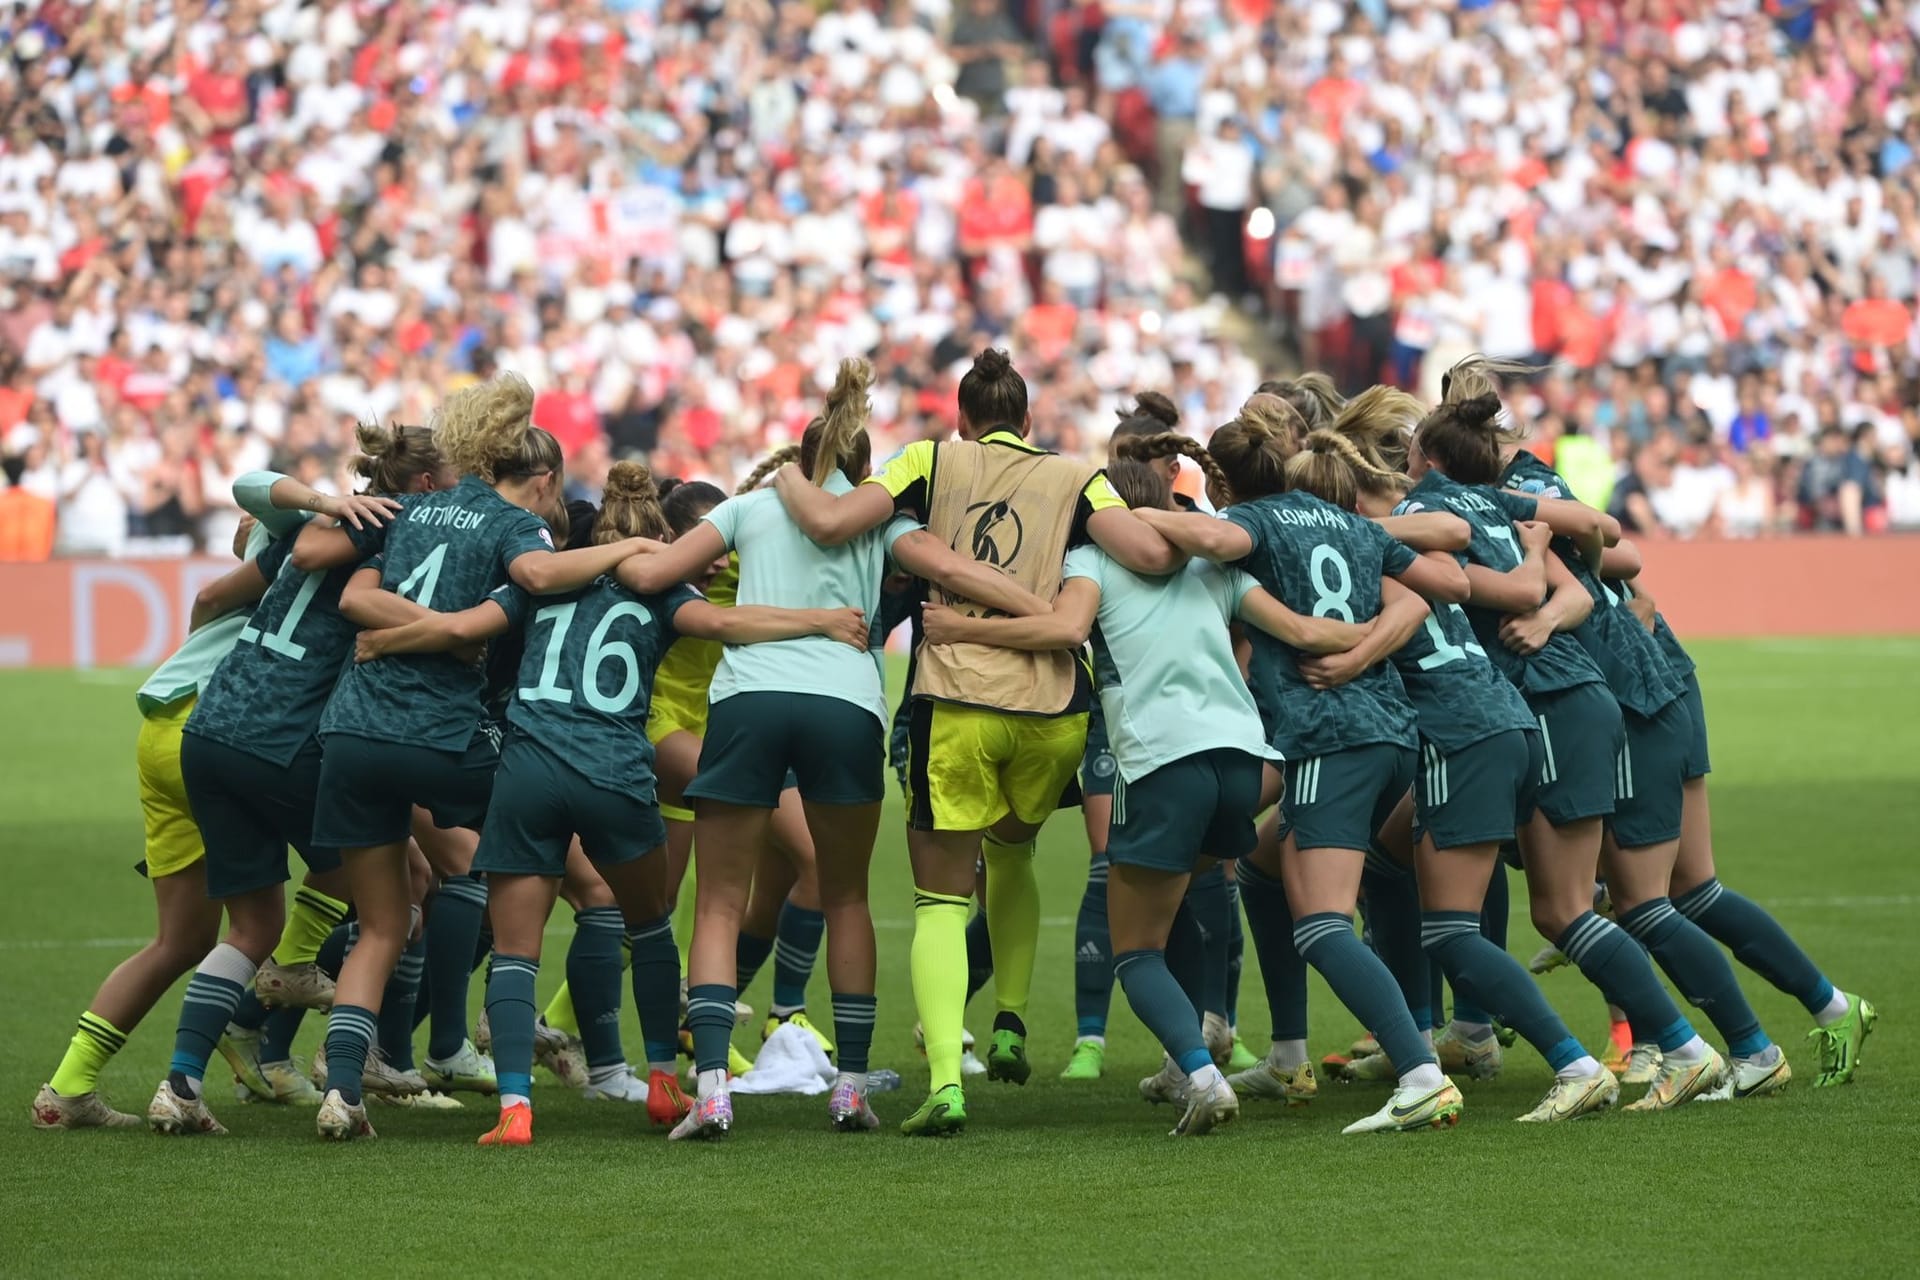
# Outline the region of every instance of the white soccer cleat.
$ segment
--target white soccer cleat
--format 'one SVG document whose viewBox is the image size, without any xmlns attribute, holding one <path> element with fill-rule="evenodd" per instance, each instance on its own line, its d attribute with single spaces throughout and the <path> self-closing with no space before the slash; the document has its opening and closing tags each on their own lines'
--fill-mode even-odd
<svg viewBox="0 0 1920 1280">
<path fill-rule="evenodd" d="M 1449 1074 L 1464 1073 L 1474 1080 L 1490 1080 L 1499 1075 L 1503 1064 L 1502 1047 L 1497 1037 L 1490 1034 L 1480 1041 L 1473 1041 L 1456 1034 L 1450 1024 L 1434 1034 L 1433 1045 L 1441 1070 Z"/>
<path fill-rule="evenodd" d="M 1780 1051 L 1772 1063 L 1763 1065 L 1748 1059 L 1735 1059 L 1730 1062 L 1724 1080 L 1713 1090 L 1699 1097 L 1698 1101 L 1728 1101 L 1773 1095 L 1784 1091 L 1793 1077 L 1784 1052 Z"/>
<path fill-rule="evenodd" d="M 1410 1132 L 1425 1128 L 1451 1128 L 1458 1124 L 1464 1106 L 1461 1094 L 1451 1081 L 1443 1077 L 1442 1085 L 1431 1089 L 1413 1087 L 1397 1088 L 1385 1107 L 1379 1111 L 1345 1127 L 1342 1132 L 1347 1135 L 1383 1132 Z"/>
<path fill-rule="evenodd" d="M 1652 1084 L 1643 1097 L 1625 1106 L 1624 1110 L 1632 1112 L 1652 1112 L 1672 1109 L 1710 1094 L 1721 1087 L 1728 1074 L 1726 1063 L 1718 1052 L 1708 1048 L 1700 1058 L 1683 1063 L 1669 1055 L 1664 1057 Z"/>
<path fill-rule="evenodd" d="M 420 1071 L 430 1087 L 447 1092 L 466 1091 L 492 1095 L 498 1092 L 497 1078 L 494 1061 L 476 1049 L 471 1041 L 463 1041 L 461 1049 L 450 1058 L 443 1060 L 427 1058 Z"/>
<path fill-rule="evenodd" d="M 56 1093 L 48 1083 L 36 1095 L 31 1112 L 33 1127 L 44 1130 L 67 1129 L 139 1127 L 142 1123 L 140 1117 L 114 1110 L 96 1090 L 68 1097 Z"/>
<path fill-rule="evenodd" d="M 275 1101 L 273 1087 L 265 1078 L 259 1058 L 260 1033 L 229 1024 L 218 1043 L 218 1051 L 233 1070 L 237 1100 Z"/>
<path fill-rule="evenodd" d="M 535 1063 L 544 1068 L 562 1084 L 574 1087 L 585 1087 L 589 1082 L 589 1073 L 581 1041 L 577 1038 L 550 1026 L 542 1019 L 535 1024 Z"/>
<path fill-rule="evenodd" d="M 1216 1066 L 1224 1068 L 1230 1059 L 1233 1051 L 1233 1031 L 1223 1015 L 1218 1013 L 1208 1013 L 1203 1016 L 1202 1025 L 1203 1042 Z"/>
<path fill-rule="evenodd" d="M 581 1096 L 588 1101 L 610 1101 L 645 1104 L 649 1095 L 646 1082 L 639 1078 L 628 1065 L 611 1079 L 598 1083 L 589 1082 L 580 1089 Z"/>
<path fill-rule="evenodd" d="M 162 1080 L 147 1110 L 147 1123 L 154 1132 L 166 1135 L 210 1134 L 223 1135 L 227 1132 L 207 1108 L 203 1098 L 188 1099 L 176 1093 L 170 1082 Z"/>
<path fill-rule="evenodd" d="M 283 967 L 270 957 L 256 972 L 254 983 L 255 993 L 261 1004 L 268 1007 L 297 1007 L 326 1011 L 332 1008 L 335 998 L 335 982 L 315 962 Z"/>
<path fill-rule="evenodd" d="M 837 1079 L 830 1097 L 829 1106 L 830 1125 L 838 1132 L 865 1132 L 879 1129 L 880 1122 L 871 1109 L 866 1094 L 852 1080 L 843 1076 Z"/>
<path fill-rule="evenodd" d="M 1619 1083 L 1612 1073 L 1603 1068 L 1595 1075 L 1569 1079 L 1556 1079 L 1539 1104 L 1529 1112 L 1516 1119 L 1523 1123 L 1550 1123 L 1566 1121 L 1600 1113 L 1617 1105 L 1619 1100 Z"/>
<path fill-rule="evenodd" d="M 1396 1083 L 1400 1074 L 1394 1067 L 1390 1058 L 1385 1053 L 1375 1053 L 1361 1057 L 1354 1058 L 1338 1068 L 1338 1078 L 1347 1083 Z"/>
<path fill-rule="evenodd" d="M 365 1104 L 348 1104 L 337 1090 L 329 1090 L 316 1117 L 316 1130 L 319 1136 L 330 1141 L 348 1141 L 360 1138 L 372 1138 L 377 1136 L 368 1119 Z"/>
<path fill-rule="evenodd" d="M 272 1091 L 271 1101 L 291 1105 L 317 1107 L 323 1100 L 323 1095 L 292 1061 L 260 1064 L 261 1073 Z"/>
<path fill-rule="evenodd" d="M 1663 1055 L 1658 1046 L 1650 1043 L 1634 1044 L 1626 1068 L 1619 1078 L 1622 1085 L 1651 1085 L 1658 1076 L 1662 1065 Z"/>
<path fill-rule="evenodd" d="M 1317 1078 L 1311 1064 L 1303 1062 L 1290 1071 L 1271 1064 L 1271 1059 L 1262 1059 L 1258 1064 L 1226 1078 L 1237 1097 L 1251 1100 L 1282 1101 L 1291 1106 L 1301 1106 L 1313 1100 L 1318 1094 Z"/>
<path fill-rule="evenodd" d="M 403 1097 L 427 1091 L 430 1085 L 419 1070 L 403 1072 L 395 1069 L 376 1048 L 369 1055 L 363 1071 L 362 1092 L 383 1097 Z"/>
<path fill-rule="evenodd" d="M 1144 1100 L 1153 1104 L 1169 1104 L 1183 1107 L 1187 1104 L 1190 1078 L 1169 1058 L 1163 1058 L 1163 1065 L 1159 1072 L 1152 1076 L 1144 1078 L 1139 1082 L 1139 1091 Z"/>
<path fill-rule="evenodd" d="M 1211 1087 L 1203 1090 L 1189 1088 L 1186 1110 L 1169 1136 L 1178 1137 L 1196 1137 L 1205 1135 L 1236 1120 L 1239 1114 L 1239 1102 L 1230 1085 L 1223 1079 L 1217 1079 Z"/>
</svg>

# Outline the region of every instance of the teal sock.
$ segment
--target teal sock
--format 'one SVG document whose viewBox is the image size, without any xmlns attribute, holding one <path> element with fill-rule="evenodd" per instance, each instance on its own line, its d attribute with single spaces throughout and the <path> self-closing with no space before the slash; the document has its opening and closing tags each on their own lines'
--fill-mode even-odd
<svg viewBox="0 0 1920 1280">
<path fill-rule="evenodd" d="M 377 1030 L 377 1016 L 374 1011 L 358 1006 L 336 1004 L 330 1014 L 324 1049 L 329 1091 L 337 1091 L 350 1106 L 362 1103 L 362 1088 L 365 1064 Z"/>
<path fill-rule="evenodd" d="M 1431 1030 L 1438 1015 L 1433 990 L 1431 966 L 1421 945 L 1421 914 L 1414 875 L 1377 853 L 1368 853 L 1362 881 L 1366 897 L 1372 949 L 1400 987 L 1402 998 L 1419 1031 Z"/>
<path fill-rule="evenodd" d="M 1479 915 L 1471 912 L 1427 912 L 1422 915 L 1422 943 L 1453 985 L 1456 993 L 1456 1012 L 1462 999 L 1474 999 L 1477 1007 L 1497 1013 L 1503 1021 L 1543 1055 L 1556 1072 L 1585 1056 L 1585 1050 L 1545 999 L 1540 986 L 1517 960 L 1483 936 Z"/>
<path fill-rule="evenodd" d="M 1295 945 L 1302 956 L 1322 975 L 1339 999 L 1375 1037 L 1397 1072 L 1403 1075 L 1418 1066 L 1436 1063 L 1435 1055 L 1416 1025 L 1398 985 L 1379 957 L 1360 942 L 1348 917 L 1335 913 L 1317 913 L 1301 917 L 1294 927 Z"/>
<path fill-rule="evenodd" d="M 1291 914 L 1282 882 L 1242 859 L 1237 869 L 1237 878 L 1272 1019 L 1272 1040 L 1305 1040 L 1307 1036 L 1307 966 L 1295 947 Z"/>
<path fill-rule="evenodd" d="M 183 1000 L 168 1077 L 179 1091 L 183 1084 L 189 1084 L 191 1097 L 198 1097 L 207 1064 L 257 968 L 238 948 L 222 941 L 203 959 L 190 981 Z"/>
<path fill-rule="evenodd" d="M 1075 999 L 1077 1036 L 1105 1036 L 1114 981 L 1107 911 L 1108 859 L 1105 854 L 1095 854 L 1091 860 L 1087 881 L 1075 920 Z"/>
<path fill-rule="evenodd" d="M 648 1063 L 673 1062 L 677 1054 L 680 966 L 670 913 L 630 928 L 627 935 L 631 956 L 631 985 Z"/>
<path fill-rule="evenodd" d="M 748 989 L 773 950 L 774 939 L 752 935 L 742 930 L 738 935 L 736 945 L 736 995 Z"/>
<path fill-rule="evenodd" d="M 229 1021 L 231 1025 L 247 1031 L 258 1031 L 262 1029 L 271 1011 L 259 1001 L 254 988 L 248 987 L 243 993 Z"/>
<path fill-rule="evenodd" d="M 618 907 L 583 908 L 575 914 L 576 930 L 566 959 L 566 978 L 574 1006 L 584 1056 L 590 1069 L 625 1063 L 620 1026 L 620 1012 L 625 924 Z"/>
<path fill-rule="evenodd" d="M 386 985 L 377 1022 L 377 1042 L 383 1057 L 397 1071 L 408 1071 L 414 1068 L 414 1007 L 421 986 L 425 963 L 425 940 L 413 940 L 402 953 Z"/>
<path fill-rule="evenodd" d="M 1245 942 L 1240 896 L 1237 878 L 1228 878 L 1227 883 L 1229 902 L 1229 935 L 1227 957 L 1226 1017 L 1229 1024 L 1237 1028 L 1238 997 L 1244 962 Z"/>
<path fill-rule="evenodd" d="M 783 904 L 778 918 L 773 952 L 774 972 L 771 1012 L 777 1016 L 786 1016 L 805 1007 L 807 990 L 825 929 L 825 918 L 823 912 L 797 906 L 790 900 Z"/>
<path fill-rule="evenodd" d="M 498 1092 L 530 1097 L 535 1035 L 536 1008 L 535 999 L 539 962 L 532 958 L 496 954 L 486 986 L 485 1005 L 492 1036 Z"/>
<path fill-rule="evenodd" d="M 1663 897 L 1644 902 L 1619 916 L 1620 926 L 1645 946 L 1691 1004 L 1703 1010 L 1726 1040 L 1732 1055 L 1748 1058 L 1764 1051 L 1772 1043 L 1762 1030 L 1757 1017 L 1740 988 L 1725 954 L 1704 932 Z"/>
<path fill-rule="evenodd" d="M 468 1037 L 468 995 L 475 951 L 488 903 L 485 881 L 470 875 L 447 878 L 433 897 L 426 932 L 426 985 L 430 1001 L 429 1058 L 442 1061 L 457 1055 Z"/>
<path fill-rule="evenodd" d="M 1778 922 L 1756 903 L 1724 887 L 1717 879 L 1710 879 L 1673 901 L 1673 906 L 1726 948 L 1743 964 L 1783 992 L 1799 1000 L 1810 1013 L 1819 1013 L 1833 1000 L 1834 986 Z"/>
<path fill-rule="evenodd" d="M 838 1070 L 863 1075 L 868 1069 L 871 1043 L 877 1016 L 877 1000 L 873 994 L 845 994 L 834 991 L 832 998 Z"/>
<path fill-rule="evenodd" d="M 1142 949 L 1125 952 L 1115 957 L 1113 969 L 1132 1010 L 1160 1042 L 1168 1055 L 1189 1075 L 1211 1062 L 1202 1037 L 1200 1019 L 1192 1002 L 1170 972 L 1163 951 Z"/>
<path fill-rule="evenodd" d="M 1231 908 L 1228 897 L 1224 866 L 1217 864 L 1212 868 L 1193 877 L 1188 888 L 1187 900 L 1202 931 L 1201 1009 L 1203 1013 L 1215 1013 L 1225 1017 L 1227 997 L 1228 941 Z"/>
<path fill-rule="evenodd" d="M 1170 926 L 1167 944 L 1163 952 L 1166 967 L 1191 1004 L 1196 1018 L 1204 1015 L 1204 990 L 1206 954 L 1204 932 L 1189 902 L 1183 899 Z"/>
<path fill-rule="evenodd" d="M 1616 924 L 1590 911 L 1582 914 L 1555 941 L 1556 946 L 1601 992 L 1608 1002 L 1621 1008 L 1628 1016 L 1636 1040 L 1656 1043 L 1664 1052 L 1680 1048 L 1695 1036 L 1694 1030 L 1661 984 L 1645 951 Z"/>
<path fill-rule="evenodd" d="M 1506 864 L 1502 861 L 1496 861 L 1479 918 L 1481 935 L 1493 947 L 1503 952 L 1507 949 L 1510 903 L 1510 898 Z M 1474 1001 L 1472 997 L 1455 988 L 1453 1018 L 1463 1023 L 1490 1024 L 1495 1016 Z M 1444 1014 L 1437 1001 L 1433 1010 L 1434 1026 L 1440 1026 Z"/>
<path fill-rule="evenodd" d="M 689 988 L 687 1022 L 694 1039 L 696 1069 L 700 1071 L 725 1070 L 728 1064 L 728 1050 L 735 1021 L 736 988 L 722 984 L 702 984 Z"/>
</svg>

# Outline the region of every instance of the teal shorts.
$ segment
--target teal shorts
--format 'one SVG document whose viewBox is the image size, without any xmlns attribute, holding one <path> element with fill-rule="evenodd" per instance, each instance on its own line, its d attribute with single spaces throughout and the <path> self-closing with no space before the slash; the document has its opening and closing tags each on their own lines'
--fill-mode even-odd
<svg viewBox="0 0 1920 1280">
<path fill-rule="evenodd" d="M 1415 775 L 1418 751 L 1393 744 L 1371 744 L 1288 762 L 1281 806 L 1284 835 L 1291 833 L 1299 849 L 1338 848 L 1368 851 L 1375 835 L 1407 792 Z"/>
<path fill-rule="evenodd" d="M 1677 699 L 1649 718 L 1625 711 L 1625 739 L 1616 763 L 1615 780 L 1616 792 L 1615 809 L 1609 825 L 1617 845 L 1624 849 L 1636 849 L 1677 839 L 1681 832 L 1685 770 L 1692 739 L 1693 722 L 1683 699 Z"/>
<path fill-rule="evenodd" d="M 705 799 L 738 806 L 776 808 L 783 788 L 797 784 L 803 800 L 818 804 L 853 805 L 878 803 L 883 799 L 886 756 L 886 728 L 872 713 L 852 702 L 833 696 L 774 691 L 736 693 L 711 704 L 696 777 L 684 792 L 688 800 Z"/>
<path fill-rule="evenodd" d="M 338 848 L 313 842 L 314 819 L 322 762 L 319 745 L 310 740 L 285 768 L 195 732 L 182 734 L 180 764 L 188 802 L 204 846 L 207 896 L 217 901 L 281 884 L 290 879 L 287 850 L 293 846 L 312 872 L 327 872 L 342 865 Z"/>
<path fill-rule="evenodd" d="M 1589 818 L 1612 816 L 1615 810 L 1615 763 L 1623 742 L 1624 729 L 1621 708 L 1604 683 L 1589 683 L 1562 691 L 1531 696 L 1527 700 L 1539 723 L 1542 763 L 1535 805 L 1555 828 Z"/>
<path fill-rule="evenodd" d="M 656 801 L 596 785 L 528 734 L 511 732 L 502 754 L 473 867 L 477 872 L 562 877 L 571 840 L 578 834 L 585 852 L 598 865 L 613 866 L 633 861 L 664 844 L 666 832 Z"/>
<path fill-rule="evenodd" d="M 369 848 L 409 839 L 414 805 L 429 809 L 436 826 L 480 828 L 487 811 L 499 755 L 498 729 L 489 721 L 478 728 L 464 751 L 456 752 L 333 732 L 325 738 L 313 831 L 316 842 L 341 849 Z"/>
<path fill-rule="evenodd" d="M 1080 790 L 1083 796 L 1114 795 L 1118 776 L 1117 762 L 1111 751 L 1100 704 L 1096 701 L 1090 711 L 1086 744 L 1079 773 Z"/>
<path fill-rule="evenodd" d="M 1688 750 L 1684 763 L 1684 780 L 1690 781 L 1706 776 L 1711 770 L 1707 724 L 1702 693 L 1695 672 L 1686 676 L 1683 701 L 1691 719 L 1691 733 Z"/>
<path fill-rule="evenodd" d="M 1429 834 L 1438 850 L 1509 841 L 1532 815 L 1544 758 L 1538 732 L 1513 729 L 1447 753 L 1433 743 L 1423 743 L 1414 788 L 1416 810 L 1415 839 Z"/>
<path fill-rule="evenodd" d="M 1120 781 L 1115 788 L 1107 854 L 1110 862 L 1180 873 L 1191 872 L 1201 855 L 1230 860 L 1251 852 L 1258 841 L 1254 821 L 1259 802 L 1263 770 L 1263 759 L 1250 753 L 1229 748 L 1216 748 L 1174 760 L 1132 782 Z"/>
</svg>

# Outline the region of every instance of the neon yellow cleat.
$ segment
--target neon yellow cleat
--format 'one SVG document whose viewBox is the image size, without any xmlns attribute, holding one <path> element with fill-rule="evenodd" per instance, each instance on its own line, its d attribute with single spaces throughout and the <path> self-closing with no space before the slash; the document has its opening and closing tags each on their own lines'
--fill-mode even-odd
<svg viewBox="0 0 1920 1280">
<path fill-rule="evenodd" d="M 1849 995 L 1847 1013 L 1838 1022 L 1812 1030 L 1808 1036 L 1819 1044 L 1822 1067 L 1812 1087 L 1823 1088 L 1850 1083 L 1859 1062 L 1861 1051 L 1877 1020 L 1877 1013 L 1873 1005 L 1860 996 Z"/>
<path fill-rule="evenodd" d="M 900 1129 L 904 1136 L 949 1136 L 962 1132 L 967 1122 L 964 1093 L 959 1085 L 948 1085 L 932 1093 L 919 1109 L 901 1123 Z"/>
<path fill-rule="evenodd" d="M 831 1057 L 835 1051 L 834 1043 L 807 1016 L 804 1010 L 800 1010 L 784 1017 L 776 1015 L 769 1016 L 762 1028 L 761 1040 L 764 1044 L 782 1024 L 787 1023 L 800 1027 L 813 1035 L 824 1053 Z"/>
<path fill-rule="evenodd" d="M 1101 1077 L 1104 1060 L 1104 1042 L 1089 1038 L 1081 1038 L 1075 1044 L 1069 1062 L 1060 1074 L 1060 1079 L 1072 1081 L 1088 1081 L 1097 1080 Z"/>
</svg>

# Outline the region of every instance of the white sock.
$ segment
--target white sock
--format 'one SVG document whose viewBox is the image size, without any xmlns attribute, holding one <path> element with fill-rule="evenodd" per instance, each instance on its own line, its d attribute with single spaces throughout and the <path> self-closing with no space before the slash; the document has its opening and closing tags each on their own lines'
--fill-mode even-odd
<svg viewBox="0 0 1920 1280">
<path fill-rule="evenodd" d="M 1845 1017 L 1850 1007 L 1850 999 L 1847 994 L 1836 987 L 1827 1005 L 1815 1015 L 1817 1025 L 1821 1027 L 1829 1026 Z"/>
<path fill-rule="evenodd" d="M 1433 1031 L 1429 1028 L 1421 1031 L 1423 1037 L 1430 1051 L 1433 1047 Z"/>
<path fill-rule="evenodd" d="M 616 1063 L 597 1067 L 591 1067 L 589 1071 L 589 1084 L 594 1085 L 602 1085 L 618 1079 L 629 1069 L 626 1063 Z"/>
<path fill-rule="evenodd" d="M 1224 1077 L 1216 1065 L 1209 1063 L 1192 1074 L 1189 1080 L 1190 1088 L 1195 1091 L 1207 1091 L 1224 1082 Z"/>
<path fill-rule="evenodd" d="M 717 1093 L 725 1092 L 727 1088 L 727 1071 L 723 1068 L 698 1071 L 697 1080 L 697 1097 L 703 1101 Z"/>
<path fill-rule="evenodd" d="M 1476 1043 L 1483 1041 L 1494 1034 L 1491 1023 L 1468 1022 L 1455 1019 L 1449 1024 L 1455 1038 Z"/>
<path fill-rule="evenodd" d="M 523 1095 L 507 1093 L 502 1093 L 499 1098 L 502 1112 L 516 1105 L 525 1105 L 530 1106 L 530 1098 Z"/>
<path fill-rule="evenodd" d="M 1425 1091 L 1437 1088 L 1445 1082 L 1445 1078 L 1436 1063 L 1424 1063 L 1402 1074 L 1397 1082 L 1400 1089 L 1417 1089 Z"/>
<path fill-rule="evenodd" d="M 835 1086 L 851 1083 L 860 1093 L 865 1094 L 868 1089 L 868 1072 L 856 1072 L 842 1071 L 838 1073 Z"/>
<path fill-rule="evenodd" d="M 1592 1056 L 1583 1054 L 1580 1058 L 1557 1071 L 1556 1078 L 1561 1080 L 1584 1079 L 1600 1074 L 1603 1068 Z"/>
<path fill-rule="evenodd" d="M 1688 1042 L 1677 1049 L 1664 1053 L 1664 1057 L 1683 1063 L 1689 1063 L 1697 1061 L 1709 1052 L 1709 1048 L 1701 1037 L 1696 1034 Z"/>
<path fill-rule="evenodd" d="M 662 1062 L 650 1061 L 646 1064 L 650 1073 L 659 1072 L 672 1076 L 676 1074 L 676 1063 L 671 1060 Z"/>
<path fill-rule="evenodd" d="M 1271 1065 L 1283 1071 L 1293 1071 L 1308 1061 L 1307 1041 L 1303 1039 L 1291 1039 L 1289 1040 L 1274 1040 L 1270 1048 L 1269 1061 Z"/>
<path fill-rule="evenodd" d="M 1086 1036 L 1079 1036 L 1076 1041 L 1076 1046 L 1083 1044 L 1092 1044 L 1104 1048 L 1105 1042 L 1104 1036 L 1098 1035 L 1090 1035 Z"/>
<path fill-rule="evenodd" d="M 1770 1044 L 1766 1049 L 1757 1054 L 1735 1060 L 1763 1068 L 1770 1068 L 1778 1062 L 1782 1052 L 1778 1044 Z"/>
<path fill-rule="evenodd" d="M 784 1005 L 775 1003 L 770 1006 L 770 1015 L 782 1021 L 789 1019 L 793 1014 L 804 1011 L 805 1005 Z"/>
</svg>

